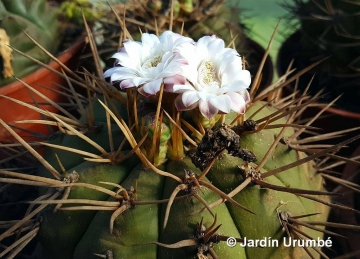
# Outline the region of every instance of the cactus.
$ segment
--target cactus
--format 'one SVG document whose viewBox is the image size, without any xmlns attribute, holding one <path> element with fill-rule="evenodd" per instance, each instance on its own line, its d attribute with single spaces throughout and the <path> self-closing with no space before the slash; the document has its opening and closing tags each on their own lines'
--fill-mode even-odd
<svg viewBox="0 0 360 259">
<path fill-rule="evenodd" d="M 40 196 L 29 204 L 29 209 L 22 220 L 5 222 L 0 238 L 0 243 L 14 237 L 13 244 L 3 248 L 0 255 L 13 257 L 31 240 L 37 235 L 38 245 L 34 255 L 40 258 L 268 258 L 319 258 L 323 255 L 324 233 L 337 235 L 324 229 L 326 225 L 360 229 L 356 226 L 326 223 L 330 207 L 354 211 L 346 206 L 332 203 L 331 198 L 335 193 L 325 189 L 324 180 L 319 168 L 333 157 L 346 162 L 350 160 L 333 155 L 337 150 L 360 137 L 360 135 L 334 146 L 312 144 L 312 137 L 300 141 L 296 138 L 306 129 L 315 130 L 311 126 L 295 124 L 296 114 L 313 102 L 302 97 L 290 101 L 268 102 L 264 101 L 274 90 L 256 95 L 247 93 L 245 88 L 250 84 L 248 71 L 242 70 L 241 59 L 235 50 L 220 48 L 229 66 L 237 71 L 233 73 L 222 66 L 222 72 L 232 76 L 226 82 L 236 81 L 236 92 L 226 92 L 226 87 L 216 98 L 229 100 L 229 109 L 209 97 L 212 103 L 185 104 L 181 96 L 187 92 L 171 93 L 170 81 L 180 83 L 179 74 L 171 75 L 167 69 L 166 77 L 157 90 L 157 78 L 150 82 L 150 73 L 147 77 L 123 78 L 131 65 L 143 73 L 162 68 L 165 51 L 161 60 L 156 56 L 142 62 L 142 66 L 133 65 L 138 61 L 125 55 L 134 42 L 128 41 L 117 55 L 117 66 L 106 72 L 115 85 L 89 74 L 78 82 L 88 89 L 88 106 L 83 108 L 80 99 L 76 100 L 81 116 L 80 120 L 68 114 L 60 115 L 41 111 L 48 119 L 31 123 L 58 125 L 59 131 L 48 140 L 40 143 L 45 149 L 43 158 L 34 150 L 34 145 L 17 138 L 27 151 L 38 158 L 40 165 L 35 176 L 8 169 L 0 169 L 0 182 L 36 186 Z M 199 76 L 203 82 L 214 84 L 220 80 L 214 62 L 208 60 L 197 66 L 190 61 L 186 64 L 206 73 Z M 141 58 L 149 51 L 144 42 L 167 40 L 180 37 L 167 30 L 159 40 L 155 35 L 143 34 L 144 53 Z M 221 40 L 210 37 L 201 38 L 197 44 L 182 37 L 179 45 L 204 47 L 206 40 L 221 48 Z M 288 245 L 291 239 L 300 241 L 319 241 L 318 247 Z M 170 56 L 166 65 L 183 64 L 183 56 Z M 0 124 L 16 137 L 16 133 L 0 119 Z M 214 117 L 215 112 L 220 118 L 214 122 L 205 123 Z M 241 62 L 235 68 L 232 62 Z M 89 40 L 95 44 L 90 33 Z M 167 147 L 166 156 L 162 147 Z M 257 86 L 258 78 L 252 83 Z M 198 116 L 191 116 L 193 110 Z M 202 95 L 213 93 L 209 90 Z M 138 48 L 143 45 L 135 42 Z M 253 244 L 256 239 L 261 243 Z M 234 97 L 239 103 L 233 102 Z"/>
<path fill-rule="evenodd" d="M 67 0 L 62 2 L 58 12 L 60 16 L 63 16 L 65 20 L 71 21 L 77 24 L 83 24 L 83 19 L 82 15 L 83 13 L 88 23 L 92 23 L 99 20 L 104 14 L 104 13 L 108 12 L 108 7 L 105 1 L 94 1 L 94 2 L 86 0 Z"/>
<path fill-rule="evenodd" d="M 315 83 L 312 89 L 316 92 L 324 87 L 329 94 L 325 97 L 327 101 L 331 100 L 343 93 L 343 96 L 337 103 L 346 110 L 359 112 L 357 101 L 360 96 L 359 87 L 359 77 L 358 73 L 360 66 L 358 59 L 360 53 L 359 42 L 359 33 L 356 26 L 360 19 L 359 13 L 360 9 L 360 1 L 332 0 L 310 1 L 296 0 L 286 7 L 291 13 L 291 19 L 296 19 L 300 25 L 300 40 L 294 45 L 299 46 L 296 53 L 295 59 L 296 63 L 295 66 L 300 69 L 312 63 L 325 58 L 329 58 L 311 72 L 316 74 L 315 79 Z M 301 86 L 305 88 L 306 82 Z"/>
<path fill-rule="evenodd" d="M 247 163 L 245 157 L 241 158 L 231 156 L 229 151 L 218 159 L 205 177 L 200 177 L 202 171 L 194 166 L 190 158 L 166 162 L 158 169 L 169 173 L 172 177 L 165 177 L 149 169 L 144 169 L 134 156 L 117 165 L 116 159 L 109 152 L 104 157 L 110 158 L 109 163 L 90 161 L 82 162 L 85 157 L 62 150 L 66 147 L 85 151 L 95 155 L 97 152 L 85 141 L 76 136 L 58 134 L 46 144 L 45 158 L 55 170 L 67 172 L 60 180 L 50 180 L 58 183 L 48 183 L 48 187 L 52 185 L 57 186 L 51 193 L 64 198 L 57 200 L 49 199 L 45 204 L 60 204 L 64 206 L 49 206 L 37 215 L 39 225 L 38 238 L 47 258 L 97 258 L 92 254 L 104 254 L 109 250 L 117 258 L 135 257 L 140 258 L 190 258 L 215 253 L 220 258 L 277 258 L 284 256 L 307 258 L 306 250 L 286 248 L 281 245 L 285 232 L 280 230 L 287 225 L 281 225 L 281 218 L 283 214 L 294 216 L 304 215 L 303 220 L 318 221 L 326 221 L 328 210 L 326 206 L 292 193 L 301 190 L 306 193 L 312 190 L 319 194 L 325 194 L 322 177 L 315 173 L 313 165 L 306 163 L 262 180 L 253 170 L 259 163 Z M 239 129 L 219 126 L 205 138 L 212 145 L 218 133 L 223 129 L 238 137 L 237 147 L 251 150 L 261 162 L 266 152 L 280 131 L 270 129 L 247 135 L 238 135 Z M 283 144 L 279 143 L 275 149 L 273 157 L 266 162 L 261 173 L 270 172 L 279 167 L 296 162 L 299 158 L 306 157 L 303 153 L 290 150 Z M 239 245 L 234 248 L 226 247 L 226 237 L 257 239 L 269 238 L 279 240 L 279 248 L 243 248 Z M 108 141 L 108 126 L 104 123 L 106 112 L 103 113 L 104 118 L 98 117 L 97 125 L 100 129 L 85 135 L 107 150 L 111 150 Z M 220 200 L 250 177 L 252 183 L 233 197 L 232 201 L 190 216 L 190 214 L 202 209 L 205 202 L 209 205 Z M 157 203 L 167 201 L 176 188 L 185 185 L 184 193 L 180 197 L 191 196 L 184 199 L 174 200 L 164 230 L 163 223 L 169 203 Z M 201 233 L 197 239 L 193 237 L 200 223 L 207 229 L 215 223 L 222 226 L 205 241 Z M 111 127 L 114 147 L 120 146 L 124 136 L 113 122 Z M 173 179 L 175 175 L 185 183 L 185 172 L 194 173 L 199 185 L 192 181 L 182 184 Z M 252 119 L 258 120 L 272 114 L 278 110 L 266 107 Z M 38 179 L 51 179 L 51 172 L 43 165 L 38 172 Z M 304 235 L 309 235 L 314 239 L 323 237 L 321 232 L 317 233 L 311 229 L 299 230 Z M 247 116 L 259 110 L 264 103 L 259 102 L 248 111 Z M 187 240 L 192 246 L 172 245 L 183 240 Z M 96 191 L 84 184 L 106 188 L 106 193 L 102 190 Z M 90 200 L 99 201 L 98 205 L 91 205 Z M 191 157 L 201 157 L 194 151 Z M 61 201 L 67 201 L 73 205 L 62 204 Z M 285 123 L 283 118 L 275 123 Z M 285 135 L 291 135 L 292 131 L 288 130 Z M 96 100 L 93 107 L 100 104 Z M 41 193 L 49 195 L 44 189 Z M 261 185 L 267 189 L 257 188 Z M 206 152 L 197 148 L 200 153 Z M 89 211 L 85 207 L 95 209 Z"/>
<path fill-rule="evenodd" d="M 34 38 L 45 48 L 52 53 L 55 53 L 58 49 L 61 37 L 60 36 L 60 25 L 57 19 L 57 15 L 53 8 L 44 0 L 27 1 L 19 0 L 5 0 L 0 3 L 0 28 L 4 29 L 10 40 L 10 46 L 40 61 L 45 63 L 49 61 L 48 55 L 39 49 L 26 35 L 23 31 L 24 31 Z M 13 51 L 11 64 L 15 76 L 20 78 L 30 73 L 39 67 L 37 64 L 25 57 Z M 12 77 L 8 78 L 3 78 L 3 66 L 5 62 L 6 55 L 0 53 L 0 63 L 1 77 L 0 86 L 5 85 L 14 80 Z"/>
</svg>

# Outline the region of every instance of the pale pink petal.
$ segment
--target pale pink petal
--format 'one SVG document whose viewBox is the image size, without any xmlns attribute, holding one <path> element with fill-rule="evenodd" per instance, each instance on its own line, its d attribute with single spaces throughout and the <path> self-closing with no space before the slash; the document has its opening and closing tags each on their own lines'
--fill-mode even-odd
<svg viewBox="0 0 360 259">
<path fill-rule="evenodd" d="M 182 94 L 178 95 L 175 99 L 175 107 L 176 107 L 178 111 L 190 110 L 195 108 L 196 106 L 197 108 L 198 102 L 193 103 L 191 106 L 186 107 L 183 102 L 182 99 Z"/>
<path fill-rule="evenodd" d="M 208 44 L 212 41 L 217 39 L 218 38 L 214 35 L 210 36 L 207 35 L 202 37 L 197 41 L 197 45 L 202 45 L 202 47 L 206 47 L 207 49 Z"/>
<path fill-rule="evenodd" d="M 245 103 L 249 103 L 250 101 L 250 97 L 249 92 L 245 89 L 242 90 L 238 92 L 241 96 L 242 96 L 245 101 Z"/>
<path fill-rule="evenodd" d="M 244 84 L 249 86 L 251 83 L 251 76 L 250 71 L 246 70 L 242 70 L 238 75 L 237 79 L 236 77 L 237 81 L 239 79 L 244 82 Z"/>
<path fill-rule="evenodd" d="M 156 95 L 160 90 L 161 85 L 163 80 L 161 77 L 160 79 L 154 80 L 143 85 L 142 89 L 143 91 L 144 92 L 150 95 Z"/>
<path fill-rule="evenodd" d="M 189 64 L 189 60 L 185 57 L 178 53 L 174 52 L 172 52 L 170 58 L 168 59 L 172 61 L 175 66 L 180 66 L 178 67 L 184 66 Z"/>
<path fill-rule="evenodd" d="M 132 77 L 132 80 L 135 86 L 137 87 L 149 81 L 149 79 L 147 78 L 138 77 L 134 77 L 133 79 Z"/>
<path fill-rule="evenodd" d="M 179 84 L 181 85 L 186 83 L 186 80 L 184 76 L 179 75 L 175 75 L 170 77 L 164 78 L 164 91 L 169 92 L 174 92 L 173 86 L 175 85 L 173 84 Z"/>
<path fill-rule="evenodd" d="M 197 69 L 199 64 L 194 63 L 184 66 L 180 67 L 182 68 L 182 75 L 184 75 L 187 79 L 189 81 L 195 84 L 196 84 L 198 76 L 198 72 Z"/>
<path fill-rule="evenodd" d="M 218 94 L 223 94 L 229 92 L 238 92 L 243 91 L 243 90 L 248 88 L 250 86 L 246 85 L 243 81 L 236 81 L 234 82 L 233 82 L 229 85 L 222 87 L 215 92 Z"/>
<path fill-rule="evenodd" d="M 216 115 L 218 113 L 218 109 L 217 108 L 213 106 L 209 103 L 200 99 L 199 102 L 199 109 L 201 114 L 205 117 L 209 119 Z"/>
<path fill-rule="evenodd" d="M 237 64 L 235 65 L 228 66 L 230 65 L 228 65 L 225 72 L 230 80 L 235 81 L 242 81 L 249 86 L 251 82 L 251 76 L 249 71 L 247 70 L 238 69 L 241 67 L 241 64 Z"/>
<path fill-rule="evenodd" d="M 135 71 L 134 70 L 122 67 L 116 67 L 111 71 L 113 71 L 111 75 L 111 82 L 115 82 L 124 80 L 125 79 L 133 78 L 137 76 Z"/>
<path fill-rule="evenodd" d="M 180 85 L 176 84 L 177 85 L 173 85 L 172 88 L 170 86 L 168 89 L 169 92 L 178 93 L 182 93 L 189 90 L 192 91 L 194 90 L 194 87 L 189 84 Z"/>
<path fill-rule="evenodd" d="M 207 47 L 210 42 L 214 40 L 215 39 L 209 36 L 205 36 L 201 38 L 200 38 L 196 44 L 196 51 L 195 56 L 199 57 L 198 58 L 198 61 L 203 61 L 203 60 L 208 58 L 209 54 L 209 52 L 208 47 Z"/>
<path fill-rule="evenodd" d="M 200 99 L 197 93 L 197 91 L 187 91 L 182 94 L 182 101 L 185 107 L 189 107 L 195 103 Z"/>
<path fill-rule="evenodd" d="M 173 50 L 173 53 L 177 55 L 179 55 L 187 61 L 187 63 L 196 63 L 198 62 L 197 47 L 194 43 L 189 43 L 187 44 L 183 43 L 185 44 L 180 44 L 176 46 Z"/>
<path fill-rule="evenodd" d="M 182 85 L 180 84 L 185 84 L 186 79 L 185 78 L 184 76 L 180 75 L 173 75 L 175 76 L 168 77 L 164 79 L 164 83 L 167 84 L 178 84 Z"/>
<path fill-rule="evenodd" d="M 121 89 L 132 88 L 130 87 L 135 87 L 134 83 L 133 83 L 132 79 L 128 79 L 121 81 L 120 86 Z"/>
<path fill-rule="evenodd" d="M 176 40 L 175 37 L 176 37 L 175 33 L 174 33 L 170 31 L 164 31 L 159 37 L 159 39 L 161 43 L 166 51 L 170 51 L 173 45 L 175 40 Z"/>
<path fill-rule="evenodd" d="M 159 39 L 156 35 L 147 33 L 142 33 L 141 41 L 143 46 L 149 47 L 153 47 L 151 46 L 156 45 L 160 43 Z"/>
<path fill-rule="evenodd" d="M 119 66 L 125 67 L 133 69 L 138 69 L 140 66 L 140 60 L 136 60 L 132 58 L 123 56 L 125 57 L 121 58 L 123 59 L 117 59 L 116 65 Z"/>
<path fill-rule="evenodd" d="M 229 96 L 225 95 L 220 95 L 210 99 L 208 102 L 209 103 L 216 108 L 224 113 L 229 113 L 231 109 L 231 99 Z"/>
<path fill-rule="evenodd" d="M 154 96 L 144 91 L 143 87 L 138 87 L 137 90 L 141 95 L 147 98 L 149 99 L 147 100 L 151 100 L 151 97 Z"/>
<path fill-rule="evenodd" d="M 242 95 L 237 93 L 231 92 L 233 93 L 227 93 L 227 96 L 229 96 L 231 100 L 231 110 L 233 110 L 235 112 L 240 114 L 244 114 L 246 110 L 246 103 Z"/>
<path fill-rule="evenodd" d="M 166 31 L 162 33 L 162 34 L 159 38 L 159 39 L 161 43 L 164 47 L 165 51 L 172 51 L 174 47 L 175 47 L 181 44 L 188 43 L 194 41 L 190 38 L 181 36 L 180 34 L 175 33 L 171 31 Z"/>
<path fill-rule="evenodd" d="M 219 55 L 223 54 L 220 52 L 223 51 L 225 47 L 225 44 L 223 40 L 221 39 L 215 39 L 208 43 L 208 48 L 210 53 L 214 53 L 214 55 Z"/>
<path fill-rule="evenodd" d="M 162 63 L 158 65 L 163 65 L 163 67 L 161 73 L 161 77 L 165 78 L 166 77 L 170 77 L 176 75 L 182 75 L 183 73 L 182 65 L 181 65 L 178 63 L 173 61 L 167 64 Z M 184 66 L 186 66 L 185 64 Z"/>
<path fill-rule="evenodd" d="M 216 97 L 217 95 L 213 93 L 204 92 L 198 91 L 197 94 L 200 99 L 207 102 L 208 101 L 211 99 Z"/>
<path fill-rule="evenodd" d="M 141 61 L 142 51 L 142 44 L 139 42 L 131 41 L 127 41 L 129 42 L 124 43 L 124 47 L 130 59 L 138 61 Z"/>
<path fill-rule="evenodd" d="M 127 53 L 125 52 L 119 52 L 115 53 L 113 56 L 112 54 L 112 58 L 115 58 L 119 60 L 124 59 L 129 59 L 129 57 Z"/>
<path fill-rule="evenodd" d="M 111 76 L 114 72 L 117 67 L 112 67 L 114 68 L 111 68 L 105 71 L 103 75 L 103 78 L 111 77 Z"/>
</svg>

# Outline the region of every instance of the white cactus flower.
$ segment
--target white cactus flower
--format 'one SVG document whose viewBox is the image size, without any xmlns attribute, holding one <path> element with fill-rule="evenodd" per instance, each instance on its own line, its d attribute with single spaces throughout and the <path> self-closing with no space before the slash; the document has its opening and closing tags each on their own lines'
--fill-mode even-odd
<svg viewBox="0 0 360 259">
<path fill-rule="evenodd" d="M 184 75 L 187 79 L 185 83 L 176 84 L 165 90 L 180 94 L 176 99 L 175 104 L 178 110 L 188 110 L 198 107 L 202 115 L 208 119 L 219 113 L 229 113 L 231 110 L 240 114 L 245 112 L 246 104 L 251 100 L 247 89 L 251 82 L 250 72 L 242 69 L 242 60 L 239 54 L 233 49 L 225 47 L 224 41 L 214 36 L 205 36 L 198 40 L 195 46 L 184 45 L 179 47 L 180 54 L 188 60 L 188 64 L 182 68 Z"/>
<path fill-rule="evenodd" d="M 137 87 L 139 92 L 145 96 L 154 95 L 159 91 L 162 83 L 169 84 L 179 83 L 181 84 L 185 82 L 182 72 L 182 67 L 187 61 L 176 51 L 176 47 L 182 44 L 186 44 L 193 45 L 191 39 L 169 31 L 165 31 L 162 35 L 158 37 L 154 34 L 142 33 L 142 42 L 132 41 L 128 41 L 124 42 L 124 47 L 117 53 L 112 56 L 117 59 L 116 66 L 105 71 L 104 78 L 109 77 L 112 83 L 120 82 L 120 89 Z"/>
</svg>

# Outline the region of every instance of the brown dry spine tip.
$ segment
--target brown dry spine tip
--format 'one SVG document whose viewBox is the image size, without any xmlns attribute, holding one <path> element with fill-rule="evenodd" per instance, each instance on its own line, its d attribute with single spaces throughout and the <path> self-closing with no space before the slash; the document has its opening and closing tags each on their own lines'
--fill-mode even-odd
<svg viewBox="0 0 360 259">
<path fill-rule="evenodd" d="M 241 158 L 246 162 L 255 162 L 257 159 L 255 155 L 251 151 L 244 149 L 240 147 L 240 136 L 233 130 L 227 125 L 223 124 L 218 128 L 214 130 L 208 129 L 202 140 L 199 144 L 196 150 L 192 151 L 188 154 L 192 161 L 194 165 L 203 170 L 208 165 L 211 160 L 224 150 L 227 150 L 230 155 Z"/>
</svg>

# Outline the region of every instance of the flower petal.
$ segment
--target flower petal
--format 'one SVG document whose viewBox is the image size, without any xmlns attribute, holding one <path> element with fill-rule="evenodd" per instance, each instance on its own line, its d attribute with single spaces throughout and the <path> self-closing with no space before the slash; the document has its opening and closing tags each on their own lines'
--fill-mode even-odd
<svg viewBox="0 0 360 259">
<path fill-rule="evenodd" d="M 246 104 L 250 102 L 250 96 L 249 92 L 245 89 L 242 90 L 238 92 L 241 96 L 242 96 L 245 101 Z"/>
<path fill-rule="evenodd" d="M 128 88 L 135 87 L 134 83 L 133 83 L 132 79 L 128 79 L 121 81 L 120 85 L 120 89 L 124 89 Z"/>
<path fill-rule="evenodd" d="M 171 85 L 178 84 L 185 84 L 186 78 L 185 80 L 184 76 L 180 75 L 173 75 L 175 76 L 168 77 L 164 79 L 164 83 L 167 84 L 173 84 Z"/>
<path fill-rule="evenodd" d="M 198 102 L 193 103 L 191 106 L 186 107 L 183 102 L 182 99 L 182 94 L 178 95 L 175 99 L 175 107 L 176 107 L 178 111 L 190 110 L 193 109 L 198 106 Z"/>
<path fill-rule="evenodd" d="M 120 67 L 116 67 L 107 73 L 107 70 L 106 72 L 104 75 L 104 76 L 110 74 L 110 72 L 112 72 L 111 76 L 111 80 L 112 82 L 117 81 L 123 81 L 121 80 L 137 77 L 136 71 L 133 70 L 128 68 Z"/>
<path fill-rule="evenodd" d="M 132 80 L 135 86 L 137 87 L 143 84 L 148 82 L 150 80 L 149 78 L 135 77 L 133 78 L 132 79 Z"/>
<path fill-rule="evenodd" d="M 185 107 L 189 107 L 191 106 L 200 99 L 196 91 L 187 91 L 182 94 L 182 98 L 181 98 L 183 103 Z"/>
<path fill-rule="evenodd" d="M 111 68 L 105 71 L 103 75 L 103 78 L 106 78 L 111 77 L 111 76 L 114 72 L 116 68 L 117 70 L 117 67 L 112 67 L 114 68 Z"/>
<path fill-rule="evenodd" d="M 216 93 L 219 94 L 223 94 L 229 92 L 237 92 L 245 90 L 250 86 L 246 85 L 243 81 L 234 81 L 236 82 L 231 82 L 231 84 L 217 89 Z"/>
<path fill-rule="evenodd" d="M 225 44 L 223 40 L 221 39 L 214 39 L 208 43 L 208 48 L 209 52 L 214 54 L 215 55 L 220 55 L 223 53 L 221 53 L 225 48 Z"/>
<path fill-rule="evenodd" d="M 200 99 L 199 102 L 199 109 L 201 114 L 205 117 L 209 119 L 216 115 L 218 113 L 218 109 L 217 108 L 213 106 L 209 103 Z"/>
<path fill-rule="evenodd" d="M 174 85 L 170 88 L 169 86 L 168 90 L 169 92 L 178 93 L 182 93 L 189 90 L 190 91 L 196 90 L 189 84 L 185 84 L 181 85 L 176 84 Z"/>
<path fill-rule="evenodd" d="M 216 108 L 224 113 L 229 113 L 231 109 L 231 98 L 227 95 L 220 95 L 210 99 L 208 102 L 210 104 Z"/>
<path fill-rule="evenodd" d="M 147 83 L 142 86 L 142 90 L 147 94 L 152 95 L 156 95 L 160 90 L 161 85 L 163 81 L 163 80 L 161 77 L 160 79 L 154 80 Z"/>
<path fill-rule="evenodd" d="M 142 50 L 142 46 L 140 42 L 130 41 L 126 42 L 125 41 L 124 46 L 125 50 L 131 60 L 138 61 L 140 62 L 141 60 Z"/>
<path fill-rule="evenodd" d="M 246 103 L 242 95 L 237 93 L 231 92 L 233 93 L 227 93 L 227 95 L 231 100 L 231 110 L 239 114 L 244 114 L 246 110 Z"/>
</svg>

